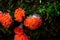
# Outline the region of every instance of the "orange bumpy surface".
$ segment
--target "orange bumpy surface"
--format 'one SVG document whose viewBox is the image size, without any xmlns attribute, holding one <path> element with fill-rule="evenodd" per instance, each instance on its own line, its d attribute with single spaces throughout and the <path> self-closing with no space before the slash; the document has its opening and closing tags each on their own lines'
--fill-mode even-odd
<svg viewBox="0 0 60 40">
<path fill-rule="evenodd" d="M 3 14 L 5 15 L 1 18 L 1 23 L 5 28 L 9 28 L 9 26 L 10 26 L 12 22 L 12 18 L 9 14 L 8 12 L 7 14 Z"/>
<path fill-rule="evenodd" d="M 24 30 L 22 28 L 16 27 L 14 30 L 15 34 L 20 34 L 18 35 L 24 34 Z"/>
<path fill-rule="evenodd" d="M 25 19 L 24 24 L 25 26 L 32 30 L 34 30 L 38 28 L 40 28 L 38 27 L 42 25 L 42 20 L 41 19 L 37 17 L 38 18 L 31 17 L 29 17 Z"/>
<path fill-rule="evenodd" d="M 21 22 L 22 22 L 23 18 L 25 18 L 25 11 L 21 8 L 19 8 L 15 10 L 14 16 L 16 21 Z"/>
<path fill-rule="evenodd" d="M 28 36 L 24 34 L 25 35 L 16 35 L 14 36 L 14 40 L 30 40 L 29 36 Z"/>
</svg>

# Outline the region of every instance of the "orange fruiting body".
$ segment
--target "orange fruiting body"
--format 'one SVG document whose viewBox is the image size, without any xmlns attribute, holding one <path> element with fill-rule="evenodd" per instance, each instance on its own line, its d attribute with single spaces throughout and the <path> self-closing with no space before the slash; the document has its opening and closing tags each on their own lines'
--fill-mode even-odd
<svg viewBox="0 0 60 40">
<path fill-rule="evenodd" d="M 25 35 L 16 35 L 14 36 L 14 40 L 30 40 L 30 37 L 24 34 Z"/>
<path fill-rule="evenodd" d="M 1 23 L 5 28 L 9 28 L 9 26 L 10 26 L 12 22 L 12 18 L 9 14 L 8 12 L 7 14 L 3 14 L 5 15 L 1 18 Z"/>
<path fill-rule="evenodd" d="M 0 11 L 0 22 L 1 20 L 1 19 L 3 16 L 4 15 L 2 11 Z"/>
<path fill-rule="evenodd" d="M 15 10 L 14 16 L 16 21 L 21 22 L 22 22 L 23 18 L 25 18 L 25 11 L 21 8 L 19 8 Z"/>
<path fill-rule="evenodd" d="M 14 39 L 15 40 L 29 40 L 31 38 L 25 34 L 23 28 L 17 27 L 14 29 L 15 34 Z"/>
<path fill-rule="evenodd" d="M 34 30 L 38 28 L 42 25 L 42 19 L 36 16 L 31 16 L 33 17 L 29 17 L 25 19 L 24 24 L 25 26 L 32 30 Z"/>
<path fill-rule="evenodd" d="M 20 35 L 24 34 L 24 30 L 22 28 L 16 27 L 14 30 L 15 34 L 19 34 Z"/>
</svg>

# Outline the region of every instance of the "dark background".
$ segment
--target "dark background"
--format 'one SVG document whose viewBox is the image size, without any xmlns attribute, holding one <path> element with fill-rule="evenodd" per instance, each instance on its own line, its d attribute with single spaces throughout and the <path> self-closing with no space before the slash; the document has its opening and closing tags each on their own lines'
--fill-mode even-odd
<svg viewBox="0 0 60 40">
<path fill-rule="evenodd" d="M 33 31 L 23 26 L 24 30 L 27 35 L 29 35 L 31 37 L 31 40 L 60 40 L 60 32 L 59 32 L 60 31 L 60 1 L 57 0 L 41 0 L 41 3 L 40 3 L 40 0 L 0 0 L 0 11 L 7 12 L 7 10 L 10 10 L 10 14 L 12 16 L 14 22 L 12 24 L 11 27 L 7 30 L 5 28 L 3 28 L 3 26 L 0 24 L 0 40 L 13 40 L 14 39 L 14 31 L 13 31 L 15 27 L 19 26 L 21 24 L 14 20 L 14 16 L 13 14 L 16 8 L 17 9 L 18 7 L 20 7 L 26 11 L 26 16 L 30 15 L 31 14 L 31 15 L 35 13 L 39 14 L 42 17 L 43 23 L 41 27 L 35 30 L 33 30 Z M 9 32 L 9 31 L 11 31 Z M 23 22 L 22 22 L 23 23 Z M 11 33 L 10 33 L 11 32 Z"/>
</svg>

